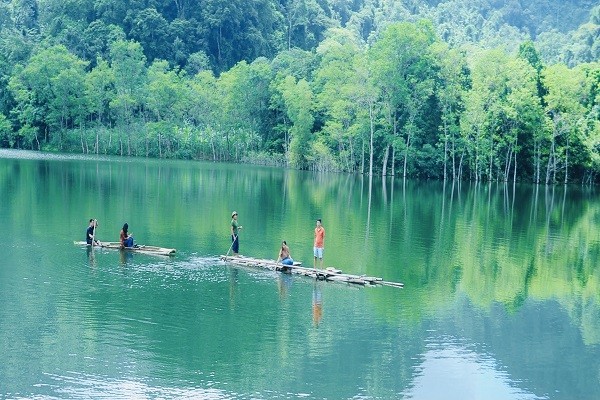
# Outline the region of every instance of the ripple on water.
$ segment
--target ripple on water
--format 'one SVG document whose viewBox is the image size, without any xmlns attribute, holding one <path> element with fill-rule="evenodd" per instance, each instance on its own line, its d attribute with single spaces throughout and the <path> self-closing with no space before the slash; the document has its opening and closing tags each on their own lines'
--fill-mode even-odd
<svg viewBox="0 0 600 400">
<path fill-rule="evenodd" d="M 173 382 L 169 385 L 165 382 L 157 382 L 131 379 L 125 378 L 117 379 L 102 375 L 96 375 L 71 372 L 63 375 L 45 374 L 49 381 L 47 386 L 53 388 L 55 393 L 61 398 L 79 399 L 94 398 L 117 398 L 126 399 L 159 398 L 200 399 L 216 400 L 237 398 L 235 394 L 229 393 L 225 390 L 212 387 L 214 383 L 210 381 L 204 381 L 194 384 L 185 381 Z"/>
</svg>

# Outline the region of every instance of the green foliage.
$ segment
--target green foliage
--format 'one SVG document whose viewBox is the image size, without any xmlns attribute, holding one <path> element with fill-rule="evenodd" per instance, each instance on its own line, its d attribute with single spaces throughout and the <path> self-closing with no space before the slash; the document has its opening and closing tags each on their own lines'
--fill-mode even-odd
<svg viewBox="0 0 600 400">
<path fill-rule="evenodd" d="M 540 46 L 544 60 L 562 61 L 572 65 L 597 59 L 598 19 L 598 5 L 592 0 L 563 2 L 558 0 L 537 0 L 525 2 L 492 2 L 488 0 L 456 0 L 436 1 L 420 0 L 408 2 L 390 1 L 284 0 L 256 0 L 251 2 L 239 0 L 204 0 L 200 7 L 187 0 L 120 1 L 114 0 L 16 0 L 0 4 L 0 38 L 18 34 L 46 47 L 61 43 L 72 53 L 94 65 L 97 55 L 107 60 L 110 44 L 117 40 L 134 40 L 140 43 L 149 63 L 159 58 L 183 69 L 192 61 L 192 54 L 203 53 L 208 57 L 211 70 L 219 72 L 226 71 L 240 61 L 250 62 L 259 57 L 274 58 L 280 51 L 298 49 L 313 52 L 326 37 L 328 30 L 339 27 L 346 28 L 362 41 L 372 43 L 389 25 L 399 22 L 413 22 L 425 18 L 432 21 L 439 36 L 453 47 L 475 42 L 488 47 L 503 47 L 516 50 L 521 42 L 531 38 Z M 564 36 L 565 40 L 551 42 L 544 35 L 553 31 Z"/>
<path fill-rule="evenodd" d="M 143 103 L 144 90 L 146 82 L 146 58 L 139 43 L 124 41 L 117 41 L 112 44 L 110 51 L 111 67 L 114 76 L 115 96 L 110 103 L 111 108 L 116 112 L 121 122 L 126 121 L 130 121 L 137 109 Z"/>
<path fill-rule="evenodd" d="M 281 93 L 287 109 L 287 114 L 291 122 L 289 130 L 290 141 L 288 155 L 290 165 L 296 168 L 304 169 L 310 167 L 309 162 L 309 156 L 311 145 L 311 132 L 314 122 L 314 118 L 311 112 L 313 99 L 313 95 L 307 81 L 303 80 L 296 81 L 293 76 L 287 76 L 281 83 L 278 89 Z"/>
<path fill-rule="evenodd" d="M 332 146 L 338 150 L 339 163 L 343 165 L 343 170 L 352 171 L 356 169 L 358 160 L 355 147 L 356 137 L 356 130 L 351 128 L 356 124 L 359 110 L 355 100 L 358 88 L 354 80 L 356 74 L 355 63 L 360 51 L 357 42 L 349 32 L 344 30 L 338 30 L 322 43 L 317 50 L 320 60 L 320 64 L 315 74 L 316 106 L 323 117 L 323 127 L 321 131 L 329 140 Z"/>
<path fill-rule="evenodd" d="M 23 137 L 31 138 L 30 129 L 36 129 L 40 132 L 48 130 L 64 130 L 81 124 L 85 117 L 84 70 L 86 63 L 69 53 L 64 46 L 58 45 L 41 51 L 30 59 L 28 65 L 23 68 L 19 68 L 10 80 L 9 87 L 17 104 L 13 112 L 21 123 L 26 127 L 27 134 Z M 62 149 L 62 141 L 58 139 L 58 148 Z"/>
<path fill-rule="evenodd" d="M 0 144 L 2 144 L 2 147 L 9 147 L 11 148 L 15 146 L 15 142 L 13 129 L 11 124 L 4 114 L 0 114 Z"/>
<path fill-rule="evenodd" d="M 403 153 L 403 177 L 407 176 L 413 141 L 421 141 L 419 136 L 422 132 L 422 120 L 428 99 L 433 95 L 434 83 L 433 58 L 431 47 L 436 41 L 432 26 L 428 23 L 423 21 L 416 24 L 403 23 L 391 25 L 384 31 L 381 37 L 374 45 L 369 55 L 374 85 L 379 89 L 387 116 L 387 123 L 384 129 L 383 141 L 384 151 L 383 165 L 382 170 L 385 175 L 389 147 L 397 143 L 396 137 L 399 133 L 402 138 L 401 144 Z M 395 161 L 392 155 L 392 163 Z"/>
<path fill-rule="evenodd" d="M 96 120 L 99 126 L 110 119 L 109 105 L 111 100 L 115 95 L 114 82 L 114 75 L 112 70 L 107 61 L 99 58 L 96 67 L 91 70 L 86 76 L 86 95 L 88 100 L 89 112 L 91 118 Z"/>
<path fill-rule="evenodd" d="M 546 110 L 552 125 L 551 144 L 546 177 L 546 182 L 555 182 L 561 180 L 565 183 L 569 183 L 569 158 L 580 153 L 579 149 L 583 150 L 582 141 L 585 141 L 585 128 L 584 119 L 586 97 L 589 92 L 589 82 L 586 78 L 584 72 L 581 68 L 570 70 L 564 65 L 557 64 L 546 69 L 543 74 L 544 85 L 548 88 L 545 98 Z M 556 175 L 560 172 L 564 174 L 564 178 Z"/>
<path fill-rule="evenodd" d="M 121 41 L 125 40 L 125 34 L 121 27 L 111 24 L 106 24 L 101 20 L 95 20 L 86 27 L 81 36 L 81 48 L 80 50 L 82 58 L 89 59 L 93 64 L 98 57 L 105 59 L 109 58 L 111 44 L 116 41 Z"/>
<path fill-rule="evenodd" d="M 0 144 L 4 146 L 143 156 L 230 160 L 287 160 L 291 167 L 431 178 L 547 182 L 594 181 L 600 171 L 598 140 L 600 74 L 596 63 L 580 63 L 596 59 L 599 11 L 592 3 L 570 4 L 569 30 L 534 12 L 543 6 L 538 0 L 526 5 L 514 2 L 492 4 L 486 1 L 402 2 L 384 1 L 344 2 L 304 0 L 207 1 L 199 8 L 186 1 L 120 2 L 97 0 L 92 3 L 79 0 L 34 2 L 23 0 L 0 5 L 2 28 L 0 32 L 0 114 L 4 115 Z"/>
<path fill-rule="evenodd" d="M 157 58 L 162 58 L 171 59 L 173 55 L 168 52 L 170 39 L 169 22 L 154 8 L 147 8 L 136 13 L 132 20 L 132 25 L 129 36 L 141 45 L 148 60 L 152 61 Z"/>
</svg>

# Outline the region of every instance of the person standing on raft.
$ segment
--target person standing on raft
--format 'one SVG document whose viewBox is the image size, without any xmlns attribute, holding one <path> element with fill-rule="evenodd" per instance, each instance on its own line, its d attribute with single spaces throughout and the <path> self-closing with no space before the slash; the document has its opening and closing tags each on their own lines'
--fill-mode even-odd
<svg viewBox="0 0 600 400">
<path fill-rule="evenodd" d="M 321 260 L 320 261 L 320 265 L 321 269 L 323 268 L 323 260 L 324 240 L 325 232 L 321 219 L 316 219 L 316 227 L 314 231 L 314 269 L 317 265 L 317 259 Z"/>
<path fill-rule="evenodd" d="M 238 213 L 235 211 L 233 211 L 231 217 L 232 217 L 231 224 L 231 234 L 232 244 L 231 248 L 233 253 L 233 256 L 238 256 L 239 252 L 239 231 L 243 228 L 242 226 L 238 224 Z"/>
<path fill-rule="evenodd" d="M 97 227 L 97 222 L 94 218 L 89 220 L 89 225 L 86 232 L 86 242 L 88 245 L 92 245 L 92 244 L 96 245 L 100 245 L 99 241 L 95 239 L 95 231 Z"/>
</svg>

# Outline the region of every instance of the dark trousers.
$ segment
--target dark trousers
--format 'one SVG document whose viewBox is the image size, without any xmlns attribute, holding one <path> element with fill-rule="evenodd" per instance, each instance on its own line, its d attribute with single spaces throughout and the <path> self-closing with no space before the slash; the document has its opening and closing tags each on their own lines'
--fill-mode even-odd
<svg viewBox="0 0 600 400">
<path fill-rule="evenodd" d="M 239 236 L 235 235 L 237 236 L 232 235 L 231 237 L 232 239 L 232 249 L 233 253 L 239 253 Z"/>
</svg>

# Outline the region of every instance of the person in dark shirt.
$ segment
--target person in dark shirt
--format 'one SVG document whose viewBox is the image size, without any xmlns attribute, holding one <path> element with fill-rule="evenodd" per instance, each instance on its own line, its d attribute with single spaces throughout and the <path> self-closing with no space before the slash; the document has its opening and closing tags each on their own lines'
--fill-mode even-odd
<svg viewBox="0 0 600 400">
<path fill-rule="evenodd" d="M 232 217 L 231 224 L 231 234 L 232 244 L 231 248 L 234 256 L 238 256 L 239 250 L 239 231 L 243 228 L 238 222 L 238 213 L 235 211 L 233 211 L 231 217 Z"/>
<path fill-rule="evenodd" d="M 97 222 L 94 218 L 89 220 L 89 225 L 86 232 L 86 243 L 91 246 L 93 242 L 94 245 L 100 245 L 99 241 L 95 239 L 95 231 L 97 226 Z"/>
</svg>

